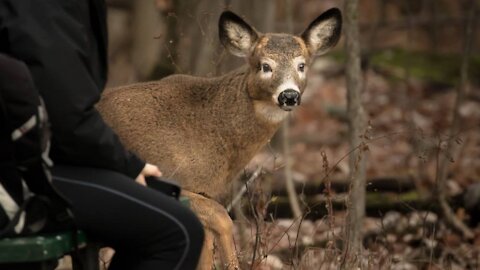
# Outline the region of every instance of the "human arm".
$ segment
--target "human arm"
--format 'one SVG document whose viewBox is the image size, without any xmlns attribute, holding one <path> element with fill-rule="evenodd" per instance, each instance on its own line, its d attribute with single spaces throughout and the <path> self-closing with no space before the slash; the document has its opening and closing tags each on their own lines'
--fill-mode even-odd
<svg viewBox="0 0 480 270">
<path fill-rule="evenodd" d="M 104 121 L 95 107 L 105 83 L 106 71 L 105 11 L 103 1 L 69 1 L 59 0 L 29 1 L 2 0 L 0 4 L 1 16 L 1 50 L 26 63 L 31 71 L 35 84 L 44 100 L 50 117 L 52 133 L 52 159 L 57 163 L 104 168 L 114 170 L 135 178 L 142 172 L 146 164 L 134 154 L 124 148 L 118 137 Z M 94 7 L 89 5 L 95 2 Z"/>
</svg>

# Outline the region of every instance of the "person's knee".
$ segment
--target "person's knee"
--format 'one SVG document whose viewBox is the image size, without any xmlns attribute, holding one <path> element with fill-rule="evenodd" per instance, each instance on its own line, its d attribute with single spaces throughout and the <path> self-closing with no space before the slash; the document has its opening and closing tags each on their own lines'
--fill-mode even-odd
<svg viewBox="0 0 480 270">
<path fill-rule="evenodd" d="M 168 242 L 172 245 L 171 249 L 182 250 L 187 253 L 200 253 L 203 244 L 204 238 L 204 230 L 203 226 L 196 215 L 189 209 L 184 207 L 179 207 L 176 211 L 175 215 L 175 219 L 177 222 L 176 226 L 172 226 L 168 234 Z"/>
<path fill-rule="evenodd" d="M 204 230 L 202 225 L 196 215 L 189 209 L 182 207 L 177 209 L 176 216 L 179 222 L 178 230 L 172 231 L 171 237 L 176 239 L 172 242 L 174 254 L 168 257 L 173 260 L 177 260 L 175 256 L 179 256 L 177 261 L 181 264 L 179 269 L 194 269 L 199 259 L 202 249 L 204 238 Z"/>
<path fill-rule="evenodd" d="M 204 239 L 204 228 L 198 218 L 193 212 L 189 211 L 187 215 L 187 219 L 186 221 L 187 227 L 187 232 L 189 236 L 191 242 L 192 248 L 196 249 L 197 250 L 201 249 Z"/>
</svg>

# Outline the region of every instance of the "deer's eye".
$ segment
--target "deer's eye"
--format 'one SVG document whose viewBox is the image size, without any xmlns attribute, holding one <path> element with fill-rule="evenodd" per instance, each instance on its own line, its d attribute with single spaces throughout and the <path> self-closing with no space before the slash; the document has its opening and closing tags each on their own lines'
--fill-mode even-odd
<svg viewBox="0 0 480 270">
<path fill-rule="evenodd" d="M 272 69 L 269 64 L 265 63 L 264 63 L 260 66 L 262 67 L 262 71 L 265 73 L 270 72 L 272 72 Z"/>
<path fill-rule="evenodd" d="M 304 72 L 305 68 L 305 64 L 304 63 L 300 63 L 298 66 L 298 70 L 301 72 Z"/>
</svg>

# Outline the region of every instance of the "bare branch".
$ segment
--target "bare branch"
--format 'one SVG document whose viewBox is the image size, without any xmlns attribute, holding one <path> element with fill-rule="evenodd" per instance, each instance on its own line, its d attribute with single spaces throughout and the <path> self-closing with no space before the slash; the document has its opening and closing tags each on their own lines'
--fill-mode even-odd
<svg viewBox="0 0 480 270">
<path fill-rule="evenodd" d="M 258 166 L 258 167 L 251 176 L 242 187 L 242 188 L 233 199 L 231 203 L 226 207 L 227 211 L 230 212 L 234 206 L 238 203 L 247 190 L 248 186 L 256 179 L 257 179 L 260 174 L 261 170 L 262 170 L 262 166 Z"/>
</svg>

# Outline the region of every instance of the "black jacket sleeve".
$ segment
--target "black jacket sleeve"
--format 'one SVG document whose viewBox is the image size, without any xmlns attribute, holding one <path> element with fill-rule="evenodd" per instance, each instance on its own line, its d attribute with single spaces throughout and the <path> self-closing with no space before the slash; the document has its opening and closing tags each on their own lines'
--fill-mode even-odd
<svg viewBox="0 0 480 270">
<path fill-rule="evenodd" d="M 0 0 L 0 50 L 26 63 L 32 74 L 36 86 L 45 102 L 51 123 L 52 135 L 52 159 L 57 163 L 105 168 L 121 172 L 131 177 L 137 177 L 145 163 L 124 148 L 115 133 L 107 126 L 94 106 L 98 101 L 105 84 L 106 72 L 106 50 L 105 5 L 103 0 L 44 0 L 40 1 L 28 0 Z"/>
</svg>

